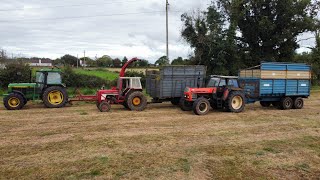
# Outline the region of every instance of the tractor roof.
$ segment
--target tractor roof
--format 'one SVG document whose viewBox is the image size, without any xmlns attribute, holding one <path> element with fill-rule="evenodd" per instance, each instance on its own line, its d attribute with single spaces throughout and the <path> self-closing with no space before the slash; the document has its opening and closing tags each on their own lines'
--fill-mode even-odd
<svg viewBox="0 0 320 180">
<path fill-rule="evenodd" d="M 61 72 L 61 69 L 53 68 L 46 68 L 42 69 L 36 71 L 38 72 Z"/>
</svg>

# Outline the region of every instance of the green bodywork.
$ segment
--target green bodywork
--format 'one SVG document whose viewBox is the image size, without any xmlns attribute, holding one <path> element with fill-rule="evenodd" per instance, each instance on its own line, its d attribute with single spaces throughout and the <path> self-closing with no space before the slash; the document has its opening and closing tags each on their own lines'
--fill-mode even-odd
<svg viewBox="0 0 320 180">
<path fill-rule="evenodd" d="M 58 86 L 67 87 L 62 83 L 61 74 L 61 70 L 59 69 L 42 69 L 36 71 L 36 81 L 33 83 L 10 83 L 8 86 L 8 93 L 3 95 L 6 96 L 11 93 L 18 93 L 22 94 L 24 98 L 28 101 L 29 100 L 40 100 L 42 96 L 43 92 L 47 87 L 54 86 Z"/>
</svg>

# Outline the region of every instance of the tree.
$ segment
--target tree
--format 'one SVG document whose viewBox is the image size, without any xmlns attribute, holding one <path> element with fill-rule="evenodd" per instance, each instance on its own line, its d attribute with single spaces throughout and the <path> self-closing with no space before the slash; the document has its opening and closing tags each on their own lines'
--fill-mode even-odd
<svg viewBox="0 0 320 180">
<path fill-rule="evenodd" d="M 7 60 L 7 58 L 6 51 L 2 49 L 0 51 L 0 62 L 5 62 L 3 61 Z"/>
<path fill-rule="evenodd" d="M 171 65 L 185 65 L 185 62 L 182 57 L 179 57 L 175 59 L 171 62 Z"/>
<path fill-rule="evenodd" d="M 113 58 L 112 64 L 113 62 L 113 67 L 120 68 L 121 66 L 121 60 L 119 58 L 115 58 L 114 60 Z"/>
<path fill-rule="evenodd" d="M 169 62 L 166 56 L 163 56 L 159 58 L 155 63 L 155 65 L 163 66 L 164 65 L 168 65 L 169 63 Z"/>
<path fill-rule="evenodd" d="M 183 14 L 181 19 L 184 23 L 184 27 L 182 32 L 182 36 L 191 47 L 194 48 L 194 57 L 191 58 L 194 64 L 202 65 L 206 65 L 208 69 L 208 73 L 213 74 L 225 74 L 225 75 L 230 73 L 226 66 L 228 63 L 226 54 L 230 54 L 225 50 L 227 35 L 226 37 L 225 28 L 224 28 L 226 20 L 223 14 L 219 11 L 213 2 L 207 9 L 208 10 L 203 12 L 199 12 L 196 14 Z M 232 62 L 233 58 L 228 61 Z"/>
<path fill-rule="evenodd" d="M 96 67 L 97 65 L 97 61 L 92 59 L 88 57 L 83 58 L 85 57 L 83 57 L 78 60 L 80 60 L 79 63 L 79 67 L 80 65 L 80 61 L 85 62 L 86 66 L 91 67 Z"/>
<path fill-rule="evenodd" d="M 103 55 L 102 57 L 98 58 L 96 62 L 98 67 L 111 67 L 111 66 L 113 62 L 112 63 L 112 59 L 111 57 L 107 55 Z"/>
<path fill-rule="evenodd" d="M 219 0 L 226 13 L 230 19 L 230 22 L 235 23 L 241 34 L 240 43 L 243 51 L 249 53 L 250 58 L 247 63 L 249 65 L 255 65 L 259 63 L 263 60 L 276 61 L 287 61 L 293 58 L 295 51 L 299 46 L 297 40 L 297 36 L 304 32 L 315 30 L 316 17 L 319 10 L 318 6 L 315 1 L 307 0 L 246 0 Z"/>
<path fill-rule="evenodd" d="M 135 65 L 137 67 L 147 67 L 149 64 L 148 60 L 141 59 L 141 60 L 136 62 Z"/>
<path fill-rule="evenodd" d="M 124 56 L 124 58 L 122 60 L 122 67 L 126 62 L 127 64 L 128 60 L 126 56 Z"/>
<path fill-rule="evenodd" d="M 320 30 L 317 30 L 315 33 L 316 40 L 316 44 L 315 48 L 312 49 L 312 59 L 311 64 L 313 69 L 313 73 L 315 77 L 316 81 L 315 84 L 319 85 L 320 77 Z"/>
<path fill-rule="evenodd" d="M 69 65 L 70 66 L 77 66 L 77 64 L 78 58 L 74 56 L 67 54 L 65 55 L 60 58 L 56 59 L 53 63 L 56 65 L 61 64 L 65 66 Z"/>
</svg>

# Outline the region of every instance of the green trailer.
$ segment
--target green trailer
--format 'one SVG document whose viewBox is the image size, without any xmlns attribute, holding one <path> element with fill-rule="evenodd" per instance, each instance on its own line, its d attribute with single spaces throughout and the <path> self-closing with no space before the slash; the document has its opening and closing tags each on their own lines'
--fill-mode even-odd
<svg viewBox="0 0 320 180">
<path fill-rule="evenodd" d="M 27 102 L 31 100 L 42 100 L 47 108 L 59 108 L 64 106 L 68 101 L 68 97 L 66 89 L 66 85 L 62 83 L 61 70 L 52 68 L 53 69 L 43 69 L 36 71 L 36 81 L 33 83 L 10 83 L 8 86 L 8 93 L 4 95 L 3 102 L 6 109 L 11 110 L 18 110 L 24 107 Z"/>
</svg>

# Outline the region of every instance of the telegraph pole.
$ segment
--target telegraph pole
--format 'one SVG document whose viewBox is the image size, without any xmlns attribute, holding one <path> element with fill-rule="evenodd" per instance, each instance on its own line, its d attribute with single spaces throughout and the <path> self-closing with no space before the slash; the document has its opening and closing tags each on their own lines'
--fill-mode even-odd
<svg viewBox="0 0 320 180">
<path fill-rule="evenodd" d="M 168 29 L 168 13 L 169 5 L 168 0 L 166 0 L 166 55 L 168 63 L 169 61 L 169 44 Z"/>
</svg>

